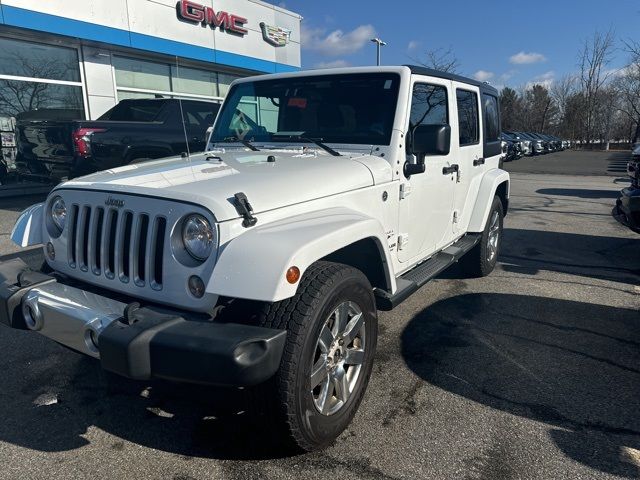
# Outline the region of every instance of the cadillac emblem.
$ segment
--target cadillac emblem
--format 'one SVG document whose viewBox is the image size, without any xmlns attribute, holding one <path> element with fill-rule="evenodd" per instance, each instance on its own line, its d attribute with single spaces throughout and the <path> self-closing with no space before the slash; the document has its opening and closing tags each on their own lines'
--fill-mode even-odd
<svg viewBox="0 0 640 480">
<path fill-rule="evenodd" d="M 286 45 L 289 43 L 291 36 L 292 31 L 281 27 L 268 25 L 262 21 L 260 25 L 262 32 L 263 37 L 266 42 L 276 47 L 281 47 Z"/>
</svg>

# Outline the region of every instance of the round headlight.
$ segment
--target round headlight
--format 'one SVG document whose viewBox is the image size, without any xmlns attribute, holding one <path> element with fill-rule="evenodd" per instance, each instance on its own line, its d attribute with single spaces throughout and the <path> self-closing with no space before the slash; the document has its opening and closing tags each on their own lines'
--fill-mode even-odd
<svg viewBox="0 0 640 480">
<path fill-rule="evenodd" d="M 54 224 L 62 231 L 65 225 L 67 216 L 67 211 L 65 203 L 63 199 L 59 196 L 54 198 L 51 204 L 51 218 Z"/>
<path fill-rule="evenodd" d="M 215 233 L 211 225 L 207 219 L 200 215 L 195 214 L 190 216 L 184 221 L 182 233 L 183 242 L 188 253 L 197 260 L 202 261 L 206 260 L 210 255 L 214 247 Z"/>
</svg>

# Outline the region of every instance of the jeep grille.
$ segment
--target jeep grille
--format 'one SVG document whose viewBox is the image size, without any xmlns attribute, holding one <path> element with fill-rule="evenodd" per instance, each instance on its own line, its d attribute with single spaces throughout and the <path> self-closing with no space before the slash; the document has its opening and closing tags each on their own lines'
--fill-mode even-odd
<svg viewBox="0 0 640 480">
<path fill-rule="evenodd" d="M 70 212 L 70 240 L 68 244 L 68 262 L 70 267 L 99 276 L 103 275 L 110 279 L 116 278 L 125 283 L 133 282 L 138 286 L 143 287 L 147 284 L 155 290 L 161 290 L 163 283 L 163 255 L 166 232 L 166 219 L 160 215 L 152 217 L 145 213 L 136 213 L 110 208 L 97 207 L 73 203 Z"/>
<path fill-rule="evenodd" d="M 74 279 L 121 293 L 127 296 L 195 311 L 208 312 L 215 304 L 218 298 L 211 294 L 206 294 L 201 298 L 195 298 L 189 293 L 188 281 L 191 276 L 196 275 L 205 280 L 210 279 L 215 265 L 217 249 L 204 263 L 194 260 L 184 250 L 181 232 L 183 219 L 192 214 L 201 214 L 216 226 L 214 215 L 202 206 L 163 198 L 140 196 L 122 193 L 112 194 L 108 192 L 59 188 L 50 196 L 48 202 L 56 195 L 62 196 L 67 206 L 68 216 L 64 230 L 55 236 L 49 233 L 48 237 L 55 250 L 55 257 L 46 260 L 53 269 Z M 45 232 L 51 230 L 45 223 Z"/>
</svg>

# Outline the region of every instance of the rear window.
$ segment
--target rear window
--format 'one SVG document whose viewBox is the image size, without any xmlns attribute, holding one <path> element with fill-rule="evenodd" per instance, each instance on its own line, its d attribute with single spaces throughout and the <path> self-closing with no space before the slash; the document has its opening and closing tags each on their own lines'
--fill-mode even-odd
<svg viewBox="0 0 640 480">
<path fill-rule="evenodd" d="M 159 114 L 163 107 L 164 102 L 153 100 L 140 100 L 136 101 L 122 101 L 99 118 L 98 120 L 117 121 L 142 122 L 153 122 L 158 120 Z"/>
</svg>

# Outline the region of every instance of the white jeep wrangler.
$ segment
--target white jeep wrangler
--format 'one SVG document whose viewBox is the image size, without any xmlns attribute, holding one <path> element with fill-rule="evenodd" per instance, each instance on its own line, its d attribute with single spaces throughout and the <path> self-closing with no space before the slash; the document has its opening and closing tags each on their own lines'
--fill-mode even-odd
<svg viewBox="0 0 640 480">
<path fill-rule="evenodd" d="M 0 321 L 11 327 L 32 330 L 74 350 L 99 359 L 104 369 L 137 380 L 156 378 L 216 385 L 259 387 L 289 442 L 305 451 L 326 446 L 346 428 L 361 403 L 372 369 L 377 337 L 377 310 L 390 310 L 458 260 L 471 276 L 488 275 L 496 265 L 509 195 L 509 174 L 498 167 L 501 153 L 498 93 L 490 85 L 424 68 L 403 66 L 341 69 L 269 75 L 235 81 L 218 115 L 206 153 L 134 164 L 69 181 L 55 188 L 44 203 L 29 207 L 18 220 L 11 237 L 21 246 L 43 244 L 47 264 L 37 273 L 16 260 L 0 264 Z"/>
</svg>

